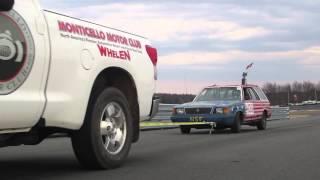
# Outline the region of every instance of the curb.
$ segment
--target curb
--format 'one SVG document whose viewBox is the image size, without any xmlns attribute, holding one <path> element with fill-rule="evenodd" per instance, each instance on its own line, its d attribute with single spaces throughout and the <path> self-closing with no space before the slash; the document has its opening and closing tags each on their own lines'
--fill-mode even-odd
<svg viewBox="0 0 320 180">
<path fill-rule="evenodd" d="M 275 121 L 286 120 L 290 120 L 292 118 L 285 118 L 279 119 L 281 118 L 277 119 L 267 119 L 267 121 Z"/>
</svg>

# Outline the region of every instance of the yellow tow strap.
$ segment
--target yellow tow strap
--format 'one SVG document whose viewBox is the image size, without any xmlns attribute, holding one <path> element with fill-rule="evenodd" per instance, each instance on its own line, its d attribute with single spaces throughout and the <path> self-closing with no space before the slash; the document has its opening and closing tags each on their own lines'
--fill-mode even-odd
<svg viewBox="0 0 320 180">
<path fill-rule="evenodd" d="M 141 122 L 140 125 L 140 127 L 155 127 L 168 126 L 172 126 L 189 125 L 209 125 L 214 127 L 217 125 L 213 122 Z"/>
</svg>

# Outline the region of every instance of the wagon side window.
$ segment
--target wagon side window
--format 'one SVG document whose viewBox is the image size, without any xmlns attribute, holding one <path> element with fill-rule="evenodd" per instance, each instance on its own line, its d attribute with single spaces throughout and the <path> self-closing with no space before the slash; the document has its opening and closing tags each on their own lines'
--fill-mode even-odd
<svg viewBox="0 0 320 180">
<path fill-rule="evenodd" d="M 255 87 L 254 89 L 257 93 L 260 99 L 263 100 L 268 100 L 268 99 L 265 94 L 259 87 Z"/>
<path fill-rule="evenodd" d="M 251 88 L 244 88 L 244 94 L 245 100 L 258 100 L 260 99 L 256 92 Z"/>
<path fill-rule="evenodd" d="M 249 93 L 248 88 L 244 88 L 243 93 L 244 91 L 244 100 L 251 100 L 250 94 Z"/>
</svg>

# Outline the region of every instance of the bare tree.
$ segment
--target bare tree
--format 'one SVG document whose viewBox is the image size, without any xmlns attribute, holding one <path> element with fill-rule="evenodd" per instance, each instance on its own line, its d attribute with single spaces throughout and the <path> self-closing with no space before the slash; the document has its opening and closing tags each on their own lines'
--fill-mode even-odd
<svg viewBox="0 0 320 180">
<path fill-rule="evenodd" d="M 318 100 L 320 97 L 320 82 L 316 83 L 318 84 L 309 81 L 299 82 L 296 81 L 291 84 L 286 84 L 280 85 L 276 83 L 272 83 L 268 82 L 264 84 L 263 89 L 266 93 L 269 99 L 273 105 L 288 105 L 289 102 L 293 102 L 296 103 L 308 100 Z"/>
</svg>

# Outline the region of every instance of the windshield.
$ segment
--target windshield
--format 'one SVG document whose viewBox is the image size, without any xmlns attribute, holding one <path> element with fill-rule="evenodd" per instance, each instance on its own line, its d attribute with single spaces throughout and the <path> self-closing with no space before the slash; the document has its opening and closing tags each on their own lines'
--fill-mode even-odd
<svg viewBox="0 0 320 180">
<path fill-rule="evenodd" d="M 232 101 L 241 100 L 241 92 L 238 88 L 234 87 L 221 87 L 217 88 L 207 88 L 202 91 L 195 100 L 195 102 L 206 101 L 222 101 L 220 100 L 227 101 Z"/>
</svg>

